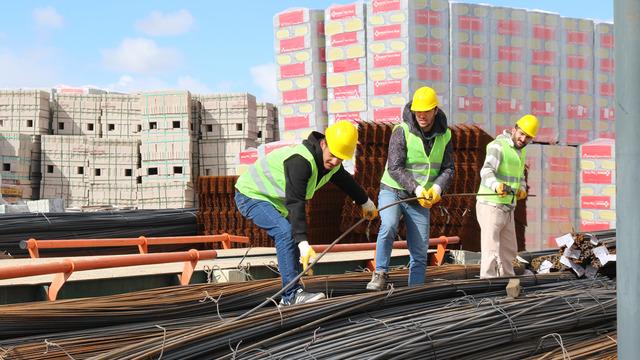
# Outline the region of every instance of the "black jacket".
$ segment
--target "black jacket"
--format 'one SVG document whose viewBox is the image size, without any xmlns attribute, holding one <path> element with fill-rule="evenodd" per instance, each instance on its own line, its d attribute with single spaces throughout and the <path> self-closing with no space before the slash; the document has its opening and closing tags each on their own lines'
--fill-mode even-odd
<svg viewBox="0 0 640 360">
<path fill-rule="evenodd" d="M 285 205 L 288 211 L 288 219 L 291 225 L 293 238 L 296 243 L 307 240 L 307 230 L 305 207 L 306 202 L 305 198 L 308 181 L 311 176 L 311 167 L 307 160 L 302 156 L 297 154 L 292 156 L 284 161 L 285 189 Z M 329 181 L 337 186 L 353 199 L 359 205 L 364 204 L 368 199 L 366 192 L 355 181 L 351 175 L 344 169 L 341 164 L 339 170 L 334 173 Z M 329 171 L 324 168 L 320 141 L 326 137 L 322 134 L 314 131 L 309 135 L 308 139 L 303 141 L 303 145 L 307 147 L 313 155 L 318 169 L 317 182 Z"/>
<path fill-rule="evenodd" d="M 406 169 L 405 165 L 407 157 L 407 146 L 403 128 L 399 127 L 393 131 L 390 140 L 388 154 L 387 169 L 391 177 L 399 183 L 407 191 L 394 189 L 381 183 L 381 188 L 397 192 L 401 198 L 412 197 L 418 184 Z M 426 154 L 430 154 L 431 149 L 435 141 L 435 136 L 446 133 L 447 127 L 447 118 L 443 111 L 439 108 L 436 115 L 433 126 L 429 132 L 425 134 L 419 126 L 414 114 L 410 111 L 411 105 L 410 101 L 405 107 L 403 111 L 403 121 L 409 125 L 409 131 L 414 134 L 422 138 Z M 454 173 L 453 148 L 453 138 L 446 146 L 439 175 L 435 180 L 433 184 L 438 184 L 441 188 L 443 193 L 450 187 Z"/>
</svg>

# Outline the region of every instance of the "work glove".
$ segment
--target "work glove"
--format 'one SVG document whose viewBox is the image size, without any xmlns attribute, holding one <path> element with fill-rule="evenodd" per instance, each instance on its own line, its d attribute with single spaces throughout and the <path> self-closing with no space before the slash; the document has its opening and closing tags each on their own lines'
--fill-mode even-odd
<svg viewBox="0 0 640 360">
<path fill-rule="evenodd" d="M 366 219 L 370 221 L 376 218 L 379 214 L 377 209 L 375 205 L 371 199 L 368 199 L 366 203 L 362 204 L 362 216 Z"/>
<path fill-rule="evenodd" d="M 502 197 L 507 196 L 505 195 L 513 194 L 513 189 L 508 185 L 504 183 L 499 183 L 496 189 L 496 193 Z"/>
<path fill-rule="evenodd" d="M 528 195 L 526 190 L 522 188 L 521 188 L 517 190 L 516 196 L 517 200 L 522 200 L 527 198 L 527 194 Z"/>
<path fill-rule="evenodd" d="M 418 186 L 417 188 L 416 186 L 415 194 L 418 198 L 417 200 L 422 207 L 429 209 L 431 208 L 433 204 L 430 195 L 427 190 L 425 190 L 422 186 Z"/>
<path fill-rule="evenodd" d="M 428 196 L 431 200 L 431 206 L 435 205 L 437 203 L 442 200 L 441 199 L 440 190 L 435 186 L 431 186 L 426 192 Z"/>
<path fill-rule="evenodd" d="M 308 241 L 301 241 L 298 245 L 300 252 L 300 258 L 299 260 L 302 265 L 304 271 L 307 269 L 310 263 L 314 261 L 317 255 L 313 249 L 308 243 Z M 313 275 L 313 271 L 311 269 L 306 275 Z"/>
</svg>

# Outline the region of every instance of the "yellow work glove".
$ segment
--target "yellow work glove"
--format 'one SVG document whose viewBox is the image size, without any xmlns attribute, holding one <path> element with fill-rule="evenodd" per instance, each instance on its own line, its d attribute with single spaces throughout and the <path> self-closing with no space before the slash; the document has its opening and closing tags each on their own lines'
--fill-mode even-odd
<svg viewBox="0 0 640 360">
<path fill-rule="evenodd" d="M 522 188 L 521 188 L 517 190 L 516 196 L 517 200 L 522 200 L 527 198 L 527 194 L 528 195 L 526 190 Z"/>
<path fill-rule="evenodd" d="M 441 196 L 437 190 L 432 186 L 426 191 L 427 197 L 431 199 L 431 207 L 440 201 L 441 201 Z"/>
<path fill-rule="evenodd" d="M 430 195 L 427 190 L 422 187 L 423 186 L 418 186 L 415 191 L 415 193 L 418 198 L 417 200 L 422 207 L 429 209 L 431 208 L 433 204 Z"/>
<path fill-rule="evenodd" d="M 307 241 L 303 241 L 298 245 L 300 250 L 300 263 L 302 264 L 303 270 L 306 270 L 311 262 L 317 257 L 316 253 L 313 249 L 308 243 Z M 309 270 L 306 275 L 313 275 L 313 270 Z"/>
<path fill-rule="evenodd" d="M 366 219 L 370 221 L 374 219 L 379 215 L 377 209 L 375 205 L 371 199 L 368 199 L 367 202 L 362 205 L 362 216 Z"/>
<path fill-rule="evenodd" d="M 502 197 L 503 197 L 511 193 L 513 193 L 513 189 L 508 185 L 504 183 L 500 183 L 497 187 L 496 189 L 496 193 Z"/>
</svg>

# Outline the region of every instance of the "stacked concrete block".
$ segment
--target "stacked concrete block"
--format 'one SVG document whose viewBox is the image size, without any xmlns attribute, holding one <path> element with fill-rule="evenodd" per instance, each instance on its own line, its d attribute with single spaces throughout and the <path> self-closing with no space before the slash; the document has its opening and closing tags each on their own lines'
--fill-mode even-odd
<svg viewBox="0 0 640 360">
<path fill-rule="evenodd" d="M 344 5 L 333 5 L 325 10 L 326 59 L 327 63 L 327 88 L 328 94 L 327 107 L 330 124 L 340 120 L 345 120 L 353 122 L 367 120 L 367 82 L 366 49 L 366 35 L 365 4 L 360 2 Z"/>
<path fill-rule="evenodd" d="M 529 251 L 533 251 L 543 249 L 547 243 L 542 241 L 542 206 L 543 196 L 542 185 L 543 181 L 542 168 L 542 149 L 543 145 L 537 144 L 529 144 L 526 148 L 526 162 L 527 176 L 528 194 L 536 196 L 527 197 L 526 204 L 527 226 L 525 230 L 525 248 Z"/>
<path fill-rule="evenodd" d="M 6 91 L 0 91 L 0 133 L 15 133 L 31 135 L 40 135 L 49 133 L 50 125 L 50 96 L 48 92 L 35 90 L 8 90 Z"/>
<path fill-rule="evenodd" d="M 452 56 L 451 113 L 450 119 L 452 124 L 474 124 L 480 127 L 488 133 L 494 133 L 490 116 L 491 112 L 490 53 L 490 16 L 491 10 L 490 6 L 459 3 L 451 3 L 451 52 Z"/>
<path fill-rule="evenodd" d="M 87 161 L 88 169 L 86 178 L 90 205 L 104 205 L 137 206 L 137 194 L 139 167 L 139 154 L 140 142 L 136 139 L 90 139 L 88 141 Z"/>
<path fill-rule="evenodd" d="M 596 120 L 596 132 L 595 137 L 600 138 L 615 138 L 615 79 L 614 56 L 614 25 L 611 23 L 595 23 L 594 46 L 594 69 L 595 93 L 596 95 L 594 116 Z"/>
<path fill-rule="evenodd" d="M 527 40 L 527 10 L 501 7 L 492 7 L 490 11 L 490 59 L 491 117 L 494 135 L 500 134 L 505 130 L 511 129 L 513 125 L 523 114 L 525 99 L 525 91 Z"/>
<path fill-rule="evenodd" d="M 101 137 L 102 130 L 100 124 L 102 95 L 91 95 L 63 94 L 57 93 L 54 97 L 52 106 L 53 114 L 52 130 L 54 135 L 79 135 L 98 138 Z"/>
<path fill-rule="evenodd" d="M 524 104 L 524 112 L 533 114 L 540 120 L 540 127 L 535 141 L 552 144 L 557 143 L 559 139 L 560 81 L 560 23 L 562 18 L 557 14 L 535 11 L 528 11 L 527 16 L 527 28 L 528 26 L 526 65 L 527 70 L 526 81 L 526 100 Z"/>
<path fill-rule="evenodd" d="M 280 104 L 278 113 L 279 121 L 280 139 L 304 138 L 313 130 L 323 131 L 327 125 L 327 105 L 325 44 L 324 23 L 324 11 L 304 8 L 295 8 L 276 14 L 273 19 L 275 37 L 276 73 Z"/>
<path fill-rule="evenodd" d="M 257 141 L 259 144 L 263 144 L 275 141 L 278 139 L 278 130 L 277 126 L 278 122 L 277 115 L 277 109 L 272 103 L 257 103 L 256 113 L 257 129 Z"/>
<path fill-rule="evenodd" d="M 594 65 L 594 25 L 592 20 L 568 18 L 561 18 L 561 54 L 560 87 L 560 143 L 570 145 L 579 145 L 593 139 L 595 130 L 594 111 Z"/>
<path fill-rule="evenodd" d="M 580 169 L 579 182 L 580 186 L 579 199 L 579 231 L 595 231 L 616 228 L 616 179 L 615 156 L 615 140 L 603 138 L 591 141 L 580 146 Z"/>
<path fill-rule="evenodd" d="M 542 147 L 542 239 L 544 247 L 556 247 L 555 237 L 574 231 L 577 193 L 577 148 L 569 146 L 547 145 Z"/>
<path fill-rule="evenodd" d="M 100 123 L 100 138 L 116 139 L 137 138 L 141 130 L 141 110 L 140 97 L 137 95 L 117 94 L 104 94 L 100 106 L 101 110 Z"/>
<path fill-rule="evenodd" d="M 4 189 L 10 188 L 16 191 L 15 196 L 24 199 L 37 199 L 39 194 L 39 188 L 41 177 L 40 171 L 41 151 L 41 137 L 38 135 L 29 135 L 12 132 L 1 132 L 0 137 L 0 184 Z"/>
<path fill-rule="evenodd" d="M 89 144 L 87 138 L 80 136 L 50 135 L 42 135 L 42 153 L 41 168 L 42 178 L 40 190 L 40 199 L 63 198 L 68 206 L 72 207 L 85 206 L 90 204 L 87 188 L 89 172 L 88 163 Z"/>
</svg>

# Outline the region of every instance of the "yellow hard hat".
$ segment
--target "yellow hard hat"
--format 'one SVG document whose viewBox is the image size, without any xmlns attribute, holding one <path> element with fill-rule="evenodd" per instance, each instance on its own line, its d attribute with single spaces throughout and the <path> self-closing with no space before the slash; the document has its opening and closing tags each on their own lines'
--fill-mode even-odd
<svg viewBox="0 0 640 360">
<path fill-rule="evenodd" d="M 516 124 L 524 133 L 533 138 L 535 138 L 537 134 L 539 126 L 539 122 L 536 116 L 528 114 L 520 118 L 516 123 Z"/>
<path fill-rule="evenodd" d="M 353 157 L 358 140 L 358 132 L 356 127 L 348 121 L 341 120 L 336 122 L 328 127 L 325 132 L 326 140 L 329 149 L 333 155 L 343 160 L 351 159 Z"/>
<path fill-rule="evenodd" d="M 411 108 L 412 111 L 429 111 L 438 105 L 438 99 L 435 90 L 429 87 L 424 86 L 416 90 L 413 96 Z"/>
</svg>

